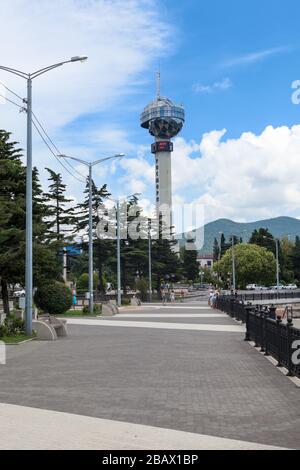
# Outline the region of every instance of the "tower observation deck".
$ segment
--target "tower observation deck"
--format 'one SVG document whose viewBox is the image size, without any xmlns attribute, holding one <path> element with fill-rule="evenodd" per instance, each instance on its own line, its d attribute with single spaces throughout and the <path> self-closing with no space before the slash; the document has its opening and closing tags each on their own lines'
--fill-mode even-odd
<svg viewBox="0 0 300 470">
<path fill-rule="evenodd" d="M 155 161 L 156 165 L 155 169 L 156 175 L 155 181 L 156 185 L 156 203 L 160 213 L 163 206 L 163 212 L 168 207 L 169 216 L 169 225 L 171 228 L 172 222 L 172 186 L 171 163 L 171 154 L 173 150 L 173 145 L 171 139 L 178 135 L 182 128 L 185 121 L 185 114 L 183 106 L 175 104 L 168 98 L 160 96 L 160 74 L 158 74 L 158 78 L 157 95 L 156 100 L 147 105 L 141 115 L 140 120 L 141 127 L 147 129 L 151 135 L 155 138 L 155 142 L 151 146 L 151 150 L 155 157 Z"/>
</svg>

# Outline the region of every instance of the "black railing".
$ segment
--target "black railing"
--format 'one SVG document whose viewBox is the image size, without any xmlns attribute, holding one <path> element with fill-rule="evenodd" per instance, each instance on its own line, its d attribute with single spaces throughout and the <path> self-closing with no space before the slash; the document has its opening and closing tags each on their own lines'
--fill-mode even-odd
<svg viewBox="0 0 300 470">
<path fill-rule="evenodd" d="M 300 329 L 294 327 L 292 318 L 287 318 L 287 323 L 283 323 L 281 317 L 276 317 L 276 307 L 269 307 L 255 306 L 237 301 L 235 296 L 220 296 L 216 303 L 216 307 L 236 319 L 246 324 L 246 331 L 245 340 L 254 342 L 256 347 L 260 348 L 263 353 L 267 356 L 272 356 L 277 362 L 278 367 L 286 367 L 288 371 L 288 375 L 300 377 Z"/>
<path fill-rule="evenodd" d="M 257 301 L 270 300 L 277 300 L 296 299 L 300 300 L 300 291 L 286 291 L 282 292 L 256 292 L 250 293 L 252 292 L 236 294 L 235 296 L 236 300 L 242 301 L 245 302 Z"/>
</svg>

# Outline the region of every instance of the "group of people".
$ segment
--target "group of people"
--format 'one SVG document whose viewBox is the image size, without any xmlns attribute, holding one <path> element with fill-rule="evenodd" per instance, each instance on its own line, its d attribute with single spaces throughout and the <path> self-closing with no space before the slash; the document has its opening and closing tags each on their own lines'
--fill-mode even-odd
<svg viewBox="0 0 300 470">
<path fill-rule="evenodd" d="M 175 292 L 174 290 L 169 288 L 170 287 L 162 287 L 161 290 L 160 295 L 161 293 L 161 299 L 164 306 L 167 302 L 169 302 L 174 303 L 176 299 Z M 180 292 L 180 299 L 182 300 L 184 297 L 184 292 L 182 289 Z"/>
<path fill-rule="evenodd" d="M 209 295 L 208 303 L 211 308 L 216 308 L 216 305 L 220 292 L 217 290 L 213 291 L 211 291 Z"/>
</svg>

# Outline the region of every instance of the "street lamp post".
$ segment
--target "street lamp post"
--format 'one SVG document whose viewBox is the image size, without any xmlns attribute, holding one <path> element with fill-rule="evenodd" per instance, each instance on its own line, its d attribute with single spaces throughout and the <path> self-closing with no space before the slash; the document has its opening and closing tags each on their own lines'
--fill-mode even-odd
<svg viewBox="0 0 300 470">
<path fill-rule="evenodd" d="M 233 284 L 232 286 L 233 288 L 234 293 L 236 289 L 236 274 L 235 257 L 235 250 L 234 235 L 232 235 L 232 278 Z"/>
<path fill-rule="evenodd" d="M 88 167 L 89 169 L 89 230 L 89 310 L 90 314 L 93 314 L 94 306 L 93 281 L 93 224 L 92 201 L 92 168 L 97 165 L 109 160 L 116 158 L 120 158 L 125 157 L 123 153 L 100 159 L 93 162 L 88 162 L 79 158 L 65 155 L 63 154 L 57 155 L 62 158 L 66 158 L 74 160 Z"/>
<path fill-rule="evenodd" d="M 221 280 L 220 271 L 220 266 L 219 264 L 221 260 L 222 254 L 222 238 L 223 232 L 221 231 L 219 232 L 220 238 L 219 246 L 218 259 L 218 282 L 222 281 Z"/>
<path fill-rule="evenodd" d="M 148 219 L 148 251 L 149 271 L 149 301 L 152 302 L 152 250 L 151 227 L 151 219 Z"/>
<path fill-rule="evenodd" d="M 122 302 L 121 295 L 121 256 L 120 235 L 120 202 L 121 201 L 117 200 L 117 303 L 120 308 Z"/>
<path fill-rule="evenodd" d="M 120 199 L 116 199 L 108 198 L 112 201 L 116 203 L 117 228 L 117 305 L 120 307 L 122 303 L 121 280 L 121 234 L 120 213 Z M 139 193 L 135 193 L 124 198 L 126 200 L 130 198 L 131 197 L 139 196 L 140 194 Z"/>
<path fill-rule="evenodd" d="M 264 239 L 270 240 L 274 242 L 276 251 L 275 250 L 276 262 L 276 278 L 277 292 L 277 296 L 279 292 L 280 277 L 280 273 L 279 256 L 279 241 L 276 237 L 276 239 L 266 236 L 263 236 Z"/>
<path fill-rule="evenodd" d="M 32 226 L 32 80 L 49 71 L 68 63 L 81 61 L 81 62 L 87 59 L 87 57 L 74 56 L 69 60 L 54 64 L 38 70 L 32 73 L 26 73 L 19 70 L 4 66 L 0 66 L 0 70 L 1 70 L 11 73 L 20 77 L 27 81 L 27 99 L 25 100 L 27 107 L 27 150 L 26 173 L 26 249 L 25 272 L 25 325 L 26 333 L 29 337 L 32 333 L 32 307 L 33 285 L 32 252 L 32 239 L 33 235 Z"/>
<path fill-rule="evenodd" d="M 275 239 L 276 253 L 276 275 L 277 289 L 277 293 L 279 293 L 279 286 L 280 282 L 279 275 L 279 243 L 278 239 Z"/>
<path fill-rule="evenodd" d="M 234 293 L 236 290 L 236 264 L 235 247 L 235 237 L 238 238 L 237 235 L 233 234 L 231 235 L 232 239 L 232 286 Z M 248 230 L 243 230 L 243 233 L 246 233 L 247 231 Z"/>
</svg>

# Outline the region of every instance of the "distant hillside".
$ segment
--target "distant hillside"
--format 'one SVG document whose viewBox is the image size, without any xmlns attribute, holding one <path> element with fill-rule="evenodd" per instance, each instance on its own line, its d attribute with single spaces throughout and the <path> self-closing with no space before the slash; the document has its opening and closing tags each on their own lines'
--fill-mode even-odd
<svg viewBox="0 0 300 470">
<path fill-rule="evenodd" d="M 298 235 L 300 236 L 300 220 L 290 217 L 277 217 L 279 218 L 270 219 L 247 223 L 238 223 L 228 219 L 220 219 L 213 222 L 209 223 L 204 226 L 204 245 L 200 252 L 203 253 L 212 253 L 214 240 L 216 238 L 220 240 L 220 232 L 223 232 L 227 240 L 230 238 L 231 234 L 237 235 L 238 237 L 242 237 L 244 241 L 248 241 L 252 233 L 256 229 L 263 228 L 268 229 L 273 236 L 277 238 L 283 238 L 288 235 L 289 235 L 293 238 Z"/>
</svg>

